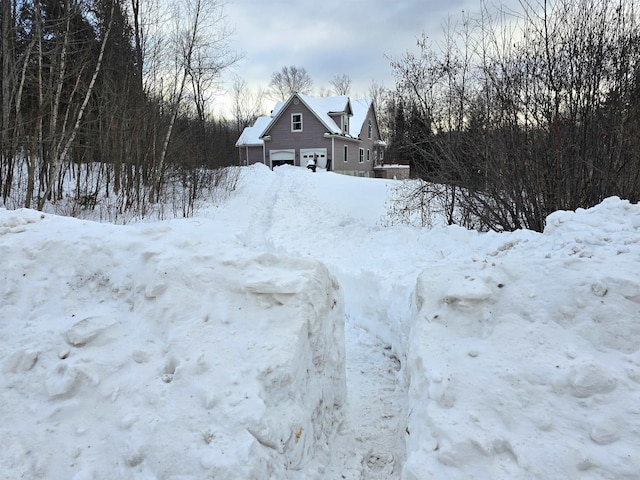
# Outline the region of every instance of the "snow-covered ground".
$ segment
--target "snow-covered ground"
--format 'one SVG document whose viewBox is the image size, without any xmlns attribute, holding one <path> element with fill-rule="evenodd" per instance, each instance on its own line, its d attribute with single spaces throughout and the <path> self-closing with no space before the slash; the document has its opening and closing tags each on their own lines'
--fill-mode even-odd
<svg viewBox="0 0 640 480">
<path fill-rule="evenodd" d="M 196 218 L 122 226 L 95 223 L 24 210 L 0 210 L 0 395 L 0 469 L 3 478 L 138 479 L 392 479 L 639 478 L 640 464 L 640 207 L 613 198 L 590 210 L 553 213 L 544 234 L 523 231 L 507 234 L 481 234 L 454 227 L 423 229 L 406 226 L 382 227 L 389 182 L 284 166 L 272 172 L 260 165 L 244 169 L 238 189 L 223 205 L 206 207 Z"/>
</svg>

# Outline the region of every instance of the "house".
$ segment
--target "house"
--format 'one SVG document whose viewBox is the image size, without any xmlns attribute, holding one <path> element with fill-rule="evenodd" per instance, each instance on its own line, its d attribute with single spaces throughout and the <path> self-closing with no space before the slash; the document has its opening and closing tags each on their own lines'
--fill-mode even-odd
<svg viewBox="0 0 640 480">
<path fill-rule="evenodd" d="M 339 96 L 315 98 L 297 92 L 286 101 L 277 103 L 270 116 L 259 117 L 253 125 L 244 129 L 236 144 L 239 151 L 241 165 L 249 165 L 260 162 L 272 168 L 284 164 L 305 167 L 309 160 L 315 160 L 318 167 L 345 174 L 367 177 L 374 177 L 374 167 L 382 165 L 385 145 L 381 138 L 374 106 L 370 99 L 351 99 L 346 96 Z"/>
</svg>

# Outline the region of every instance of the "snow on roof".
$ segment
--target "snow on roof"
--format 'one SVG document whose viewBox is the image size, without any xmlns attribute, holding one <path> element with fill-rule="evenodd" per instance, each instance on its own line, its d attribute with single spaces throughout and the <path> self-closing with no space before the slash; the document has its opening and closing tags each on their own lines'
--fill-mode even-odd
<svg viewBox="0 0 640 480">
<path fill-rule="evenodd" d="M 342 129 L 332 115 L 343 113 L 351 114 L 349 125 L 349 135 L 354 138 L 358 138 L 362 130 L 363 125 L 372 102 L 370 98 L 358 99 L 351 99 L 347 96 L 313 97 L 303 94 L 295 94 L 303 103 L 326 127 L 329 133 L 338 135 L 342 133 Z M 250 146 L 259 146 L 263 144 L 262 136 L 279 116 L 283 108 L 290 104 L 294 97 L 292 96 L 288 101 L 276 103 L 270 116 L 264 116 L 258 117 L 253 126 L 245 128 L 236 143 L 235 147 Z"/>
<path fill-rule="evenodd" d="M 350 135 L 357 138 L 360 134 L 367 115 L 373 101 L 369 98 L 364 98 L 362 99 L 352 99 L 351 103 L 353 115 L 350 121 Z"/>
<path fill-rule="evenodd" d="M 272 119 L 270 116 L 262 116 L 257 118 L 253 125 L 245 128 L 237 141 L 235 145 L 236 147 L 247 146 L 260 146 L 264 143 L 260 137 Z"/>
<path fill-rule="evenodd" d="M 327 128 L 331 134 L 342 134 L 342 129 L 330 114 L 347 113 L 353 113 L 349 125 L 349 135 L 355 138 L 359 136 L 367 113 L 371 103 L 371 99 L 351 99 L 347 96 L 312 97 L 307 95 L 298 93 L 297 96 Z M 272 112 L 273 119 L 277 118 L 284 107 L 290 103 L 293 97 L 285 102 L 278 102 L 275 106 Z"/>
</svg>

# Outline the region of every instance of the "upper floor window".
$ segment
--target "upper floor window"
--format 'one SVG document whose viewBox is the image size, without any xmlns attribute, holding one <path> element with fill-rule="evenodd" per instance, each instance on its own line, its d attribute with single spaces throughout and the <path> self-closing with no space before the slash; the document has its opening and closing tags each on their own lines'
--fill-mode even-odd
<svg viewBox="0 0 640 480">
<path fill-rule="evenodd" d="M 300 113 L 295 113 L 291 114 L 291 131 L 302 131 L 303 129 L 303 125 L 302 114 Z"/>
<path fill-rule="evenodd" d="M 359 150 L 359 163 L 364 163 L 364 150 L 365 149 L 361 148 Z"/>
<path fill-rule="evenodd" d="M 349 133 L 349 118 L 346 114 L 342 117 L 343 121 L 343 133 L 346 135 L 350 134 Z"/>
<path fill-rule="evenodd" d="M 372 139 L 372 122 L 370 119 L 368 122 L 368 126 L 367 135 L 368 139 Z"/>
</svg>

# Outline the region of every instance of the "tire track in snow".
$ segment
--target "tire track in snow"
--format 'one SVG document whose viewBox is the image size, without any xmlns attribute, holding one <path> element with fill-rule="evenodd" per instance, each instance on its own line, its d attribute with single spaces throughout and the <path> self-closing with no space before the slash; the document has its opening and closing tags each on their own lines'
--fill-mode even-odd
<svg viewBox="0 0 640 480">
<path fill-rule="evenodd" d="M 353 319 L 347 318 L 346 332 L 346 367 L 348 396 L 345 421 L 334 445 L 332 466 L 327 477 L 349 480 L 388 480 L 399 479 L 404 459 L 404 433 L 402 426 L 405 415 L 405 395 L 397 380 L 400 369 L 400 363 L 391 350 L 390 346 L 384 344 L 371 333 L 356 325 Z"/>
<path fill-rule="evenodd" d="M 358 325 L 371 323 L 363 319 L 346 317 L 346 350 L 347 402 L 344 421 L 330 448 L 328 464 L 317 470 L 319 458 L 311 462 L 310 468 L 294 474 L 289 478 L 330 478 L 350 480 L 390 480 L 399 479 L 405 455 L 404 436 L 406 395 L 399 381 L 400 362 L 392 353 L 390 346 L 384 344 L 374 335 Z M 355 221 L 341 212 L 333 211 L 322 202 L 322 195 L 308 177 L 286 167 L 273 172 L 274 178 L 259 203 L 259 210 L 249 224 L 246 236 L 252 245 L 260 244 L 269 251 L 311 257 L 323 262 L 332 270 L 332 265 L 340 265 L 341 260 L 335 257 L 335 247 L 353 240 L 345 237 L 345 230 L 338 225 Z M 362 300 L 348 297 L 345 290 L 345 305 Z M 319 477 L 309 472 L 325 470 Z M 381 277 L 379 283 L 386 281 Z M 325 456 L 318 452 L 318 457 Z"/>
</svg>

